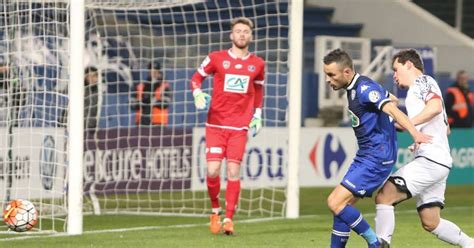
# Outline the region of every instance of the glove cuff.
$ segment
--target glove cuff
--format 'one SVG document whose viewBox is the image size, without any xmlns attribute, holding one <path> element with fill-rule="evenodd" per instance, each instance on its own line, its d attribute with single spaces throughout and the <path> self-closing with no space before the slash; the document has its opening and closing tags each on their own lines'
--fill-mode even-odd
<svg viewBox="0 0 474 248">
<path fill-rule="evenodd" d="M 253 116 L 255 118 L 261 119 L 262 117 L 261 118 L 262 114 L 262 109 L 260 108 L 256 108 Z"/>
<path fill-rule="evenodd" d="M 192 91 L 194 92 L 192 92 L 194 97 L 195 97 L 203 92 L 202 91 L 200 88 L 197 88 Z"/>
</svg>

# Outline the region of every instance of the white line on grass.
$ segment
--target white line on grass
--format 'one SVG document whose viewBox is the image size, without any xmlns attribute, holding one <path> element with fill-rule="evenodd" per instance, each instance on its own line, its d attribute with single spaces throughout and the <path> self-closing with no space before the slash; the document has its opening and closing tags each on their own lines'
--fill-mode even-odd
<svg viewBox="0 0 474 248">
<path fill-rule="evenodd" d="M 208 223 L 201 223 L 197 224 L 184 224 L 165 226 L 153 226 L 135 227 L 129 228 L 109 229 L 88 231 L 84 231 L 83 235 L 93 234 L 112 233 L 121 232 L 140 231 L 155 230 L 175 228 L 177 229 L 186 228 L 191 228 L 195 227 L 208 226 Z M 0 239 L 0 241 L 8 241 L 23 240 L 35 238 L 42 238 L 63 237 L 70 236 L 66 233 L 54 233 L 56 234 L 44 235 L 31 235 L 9 238 Z M 271 221 L 278 220 L 284 220 L 287 218 L 281 217 L 275 217 L 271 218 L 266 218 L 250 219 L 246 220 L 236 221 L 236 223 L 255 223 Z M 461 210 L 473 209 L 473 207 L 452 207 L 442 211 Z M 403 210 L 399 211 L 396 211 L 396 214 L 407 214 L 416 213 L 416 210 Z M 323 217 L 329 215 L 305 215 L 299 217 L 301 218 L 318 218 Z M 368 213 L 363 216 L 375 216 L 375 213 Z"/>
</svg>

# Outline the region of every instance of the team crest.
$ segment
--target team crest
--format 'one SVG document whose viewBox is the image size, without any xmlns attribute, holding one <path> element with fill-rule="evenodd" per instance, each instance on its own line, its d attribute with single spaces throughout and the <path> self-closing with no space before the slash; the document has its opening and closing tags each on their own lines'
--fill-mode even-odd
<svg viewBox="0 0 474 248">
<path fill-rule="evenodd" d="M 237 69 L 241 69 L 242 68 L 242 64 L 236 64 L 235 67 Z"/>
<path fill-rule="evenodd" d="M 249 65 L 248 67 L 248 71 L 253 72 L 254 72 L 256 68 L 255 67 L 254 65 Z"/>
<path fill-rule="evenodd" d="M 224 60 L 222 64 L 222 65 L 224 69 L 228 69 L 230 66 L 230 61 Z"/>
<path fill-rule="evenodd" d="M 357 91 L 353 90 L 351 92 L 351 100 L 354 100 L 356 92 Z"/>
<path fill-rule="evenodd" d="M 375 103 L 380 100 L 380 95 L 378 91 L 374 90 L 370 92 L 369 93 L 369 100 L 374 103 Z"/>
</svg>

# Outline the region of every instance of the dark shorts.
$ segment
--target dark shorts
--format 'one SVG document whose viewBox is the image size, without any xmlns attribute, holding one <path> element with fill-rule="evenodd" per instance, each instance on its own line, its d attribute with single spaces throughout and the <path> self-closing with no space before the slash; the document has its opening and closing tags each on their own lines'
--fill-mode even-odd
<svg viewBox="0 0 474 248">
<path fill-rule="evenodd" d="M 385 182 L 389 176 L 393 168 L 394 163 L 387 164 L 383 164 L 381 160 L 379 164 L 365 159 L 358 158 L 356 157 L 342 180 L 341 184 L 350 191 L 357 197 L 371 197 L 374 191 L 378 189 Z"/>
</svg>

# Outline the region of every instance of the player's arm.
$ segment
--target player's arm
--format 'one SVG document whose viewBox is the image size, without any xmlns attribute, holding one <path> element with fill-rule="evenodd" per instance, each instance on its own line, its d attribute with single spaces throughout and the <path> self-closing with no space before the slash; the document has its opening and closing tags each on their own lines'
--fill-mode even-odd
<svg viewBox="0 0 474 248">
<path fill-rule="evenodd" d="M 259 74 L 255 79 L 254 84 L 255 93 L 254 98 L 254 105 L 255 111 L 252 119 L 249 125 L 249 129 L 250 128 L 252 132 L 252 136 L 255 137 L 263 126 L 262 113 L 263 99 L 264 89 L 263 84 L 264 86 L 264 64 Z"/>
<path fill-rule="evenodd" d="M 426 102 L 426 104 L 422 111 L 411 119 L 411 121 L 415 126 L 423 124 L 427 122 L 428 122 L 439 114 L 442 113 L 443 109 L 443 104 L 440 98 L 432 98 Z"/>
<path fill-rule="evenodd" d="M 396 96 L 391 93 L 389 93 L 389 99 L 396 105 L 398 105 L 399 100 Z"/>
<path fill-rule="evenodd" d="M 393 104 L 393 103 L 389 101 L 382 105 L 381 110 L 393 118 L 400 126 L 408 131 L 412 137 L 415 143 L 415 144 L 426 143 L 430 142 L 432 138 L 432 136 L 424 134 L 418 131 L 415 127 L 410 121 L 408 117 Z"/>
<path fill-rule="evenodd" d="M 203 60 L 201 65 L 193 75 L 191 79 L 191 87 L 195 105 L 198 110 L 203 110 L 208 108 L 210 103 L 211 98 L 209 94 L 206 93 L 201 90 L 202 83 L 207 76 L 211 73 L 213 73 L 214 69 L 211 60 L 210 55 Z"/>
</svg>

